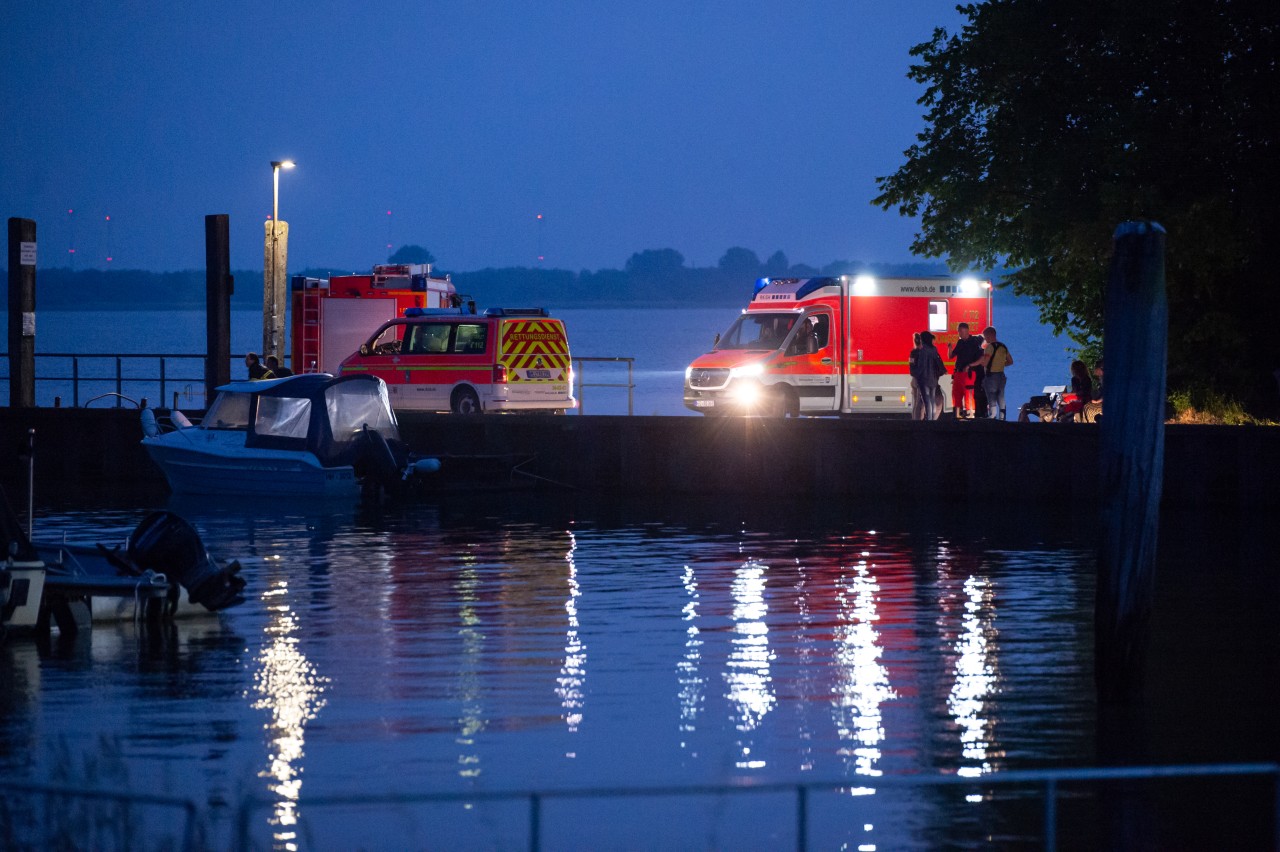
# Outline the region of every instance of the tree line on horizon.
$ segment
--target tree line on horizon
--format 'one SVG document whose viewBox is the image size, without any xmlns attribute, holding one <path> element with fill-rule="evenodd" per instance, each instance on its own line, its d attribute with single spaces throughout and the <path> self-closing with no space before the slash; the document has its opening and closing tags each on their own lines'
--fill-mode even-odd
<svg viewBox="0 0 1280 852">
<path fill-rule="evenodd" d="M 388 263 L 433 263 L 433 275 L 449 275 L 459 293 L 470 295 L 480 306 L 529 306 L 562 307 L 597 304 L 651 303 L 725 305 L 745 303 L 759 277 L 810 277 L 868 273 L 886 276 L 926 276 L 948 274 L 941 262 L 878 264 L 855 261 L 834 261 L 820 268 L 790 262 L 781 250 L 762 261 L 750 248 L 729 248 L 715 267 L 688 267 L 682 254 L 671 248 L 634 252 L 621 269 L 573 270 L 537 267 L 493 267 L 470 271 L 450 271 L 436 264 L 432 254 L 419 246 L 403 246 L 389 257 Z M 37 270 L 37 306 L 49 308 L 67 308 L 84 305 L 102 308 L 164 307 L 178 309 L 204 308 L 205 300 L 205 271 L 152 272 L 141 270 L 75 270 L 65 267 Z M 232 305 L 243 308 L 262 305 L 262 270 L 234 270 Z M 290 274 L 322 279 L 345 274 L 369 274 L 371 266 L 365 269 L 307 268 Z"/>
</svg>

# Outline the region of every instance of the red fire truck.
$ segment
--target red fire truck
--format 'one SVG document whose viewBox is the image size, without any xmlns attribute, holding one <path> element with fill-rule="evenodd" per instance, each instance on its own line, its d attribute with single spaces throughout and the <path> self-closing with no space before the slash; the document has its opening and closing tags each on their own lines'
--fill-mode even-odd
<svg viewBox="0 0 1280 852">
<path fill-rule="evenodd" d="M 705 414 L 762 413 L 780 416 L 858 414 L 910 414 L 912 407 L 908 361 L 914 332 L 931 331 L 942 355 L 957 338 L 957 325 L 965 321 L 975 335 L 992 322 L 992 290 L 990 281 L 951 277 L 885 278 L 843 276 L 820 278 L 759 279 L 749 305 L 707 353 L 695 359 L 686 371 L 684 398 L 686 407 Z M 943 377 L 942 388 L 949 405 L 950 377 Z"/>
<path fill-rule="evenodd" d="M 324 372 L 338 374 L 341 362 L 367 340 L 370 332 L 389 320 L 403 315 L 407 308 L 436 309 L 460 307 L 465 299 L 457 294 L 449 276 L 434 277 L 429 264 L 376 265 L 370 274 L 332 276 L 328 279 L 295 276 L 292 280 L 291 358 L 295 372 Z"/>
</svg>

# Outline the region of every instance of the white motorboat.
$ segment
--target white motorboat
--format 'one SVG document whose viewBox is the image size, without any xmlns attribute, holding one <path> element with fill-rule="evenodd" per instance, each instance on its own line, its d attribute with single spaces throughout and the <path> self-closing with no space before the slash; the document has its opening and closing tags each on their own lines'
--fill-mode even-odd
<svg viewBox="0 0 1280 852">
<path fill-rule="evenodd" d="M 0 637 L 12 629 L 31 629 L 44 634 L 54 624 L 65 637 L 97 621 L 129 619 L 152 621 L 221 610 L 242 603 L 245 584 L 238 561 L 219 566 L 209 555 L 196 529 L 174 513 L 160 511 L 149 514 L 121 545 L 109 548 L 104 545 L 28 538 L 5 498 L 0 500 L 0 541 L 7 555 L 0 563 Z"/>
<path fill-rule="evenodd" d="M 279 379 L 234 382 L 218 388 L 218 395 L 198 425 L 192 425 L 176 411 L 172 416 L 175 428 L 165 432 L 150 409 L 143 409 L 144 447 L 164 473 L 172 490 L 179 493 L 297 497 L 352 497 L 371 484 L 391 490 L 414 476 L 439 470 L 439 459 L 411 460 L 401 442 L 385 382 L 368 374 L 338 377 L 319 373 L 295 375 Z"/>
</svg>

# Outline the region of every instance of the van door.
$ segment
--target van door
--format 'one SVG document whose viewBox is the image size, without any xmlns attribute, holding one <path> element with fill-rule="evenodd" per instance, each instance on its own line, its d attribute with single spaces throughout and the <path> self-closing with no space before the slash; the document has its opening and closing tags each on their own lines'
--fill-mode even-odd
<svg viewBox="0 0 1280 852">
<path fill-rule="evenodd" d="M 827 309 L 806 314 L 793 331 L 780 365 L 784 368 L 786 378 L 792 382 L 797 392 L 801 411 L 820 412 L 835 411 L 839 405 L 839 371 L 833 315 Z"/>
<path fill-rule="evenodd" d="M 568 343 L 563 324 L 558 320 L 546 318 L 533 319 L 505 319 L 501 321 L 501 347 L 499 353 L 499 363 L 506 368 L 508 400 L 517 407 L 546 408 L 558 409 L 572 406 L 572 397 L 569 385 L 571 362 Z"/>
<path fill-rule="evenodd" d="M 418 321 L 410 324 L 404 336 L 402 364 L 404 376 L 400 399 L 396 407 L 427 411 L 447 410 L 449 406 L 449 394 L 453 385 L 448 356 L 453 325 L 446 321 Z"/>
</svg>

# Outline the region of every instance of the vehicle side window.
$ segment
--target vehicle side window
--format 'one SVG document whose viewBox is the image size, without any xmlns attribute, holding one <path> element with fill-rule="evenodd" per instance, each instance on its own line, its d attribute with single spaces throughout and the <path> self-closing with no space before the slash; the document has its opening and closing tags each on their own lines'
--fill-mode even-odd
<svg viewBox="0 0 1280 852">
<path fill-rule="evenodd" d="M 369 354 L 382 355 L 388 355 L 395 354 L 401 351 L 400 333 L 405 328 L 400 324 L 394 324 L 386 327 L 368 346 Z"/>
<path fill-rule="evenodd" d="M 428 324 L 415 324 L 411 329 L 409 335 L 409 344 L 405 351 L 411 354 L 435 354 L 447 352 L 451 326 L 447 323 L 430 323 Z"/>
<path fill-rule="evenodd" d="M 802 322 L 792 338 L 787 350 L 787 355 L 801 355 L 815 353 L 826 347 L 829 341 L 829 316 L 825 314 L 816 314 L 805 318 Z"/>
<path fill-rule="evenodd" d="M 482 354 L 486 351 L 488 325 L 478 323 L 476 324 L 460 324 L 456 325 L 455 339 L 452 351 L 456 353 L 469 354 Z"/>
</svg>

